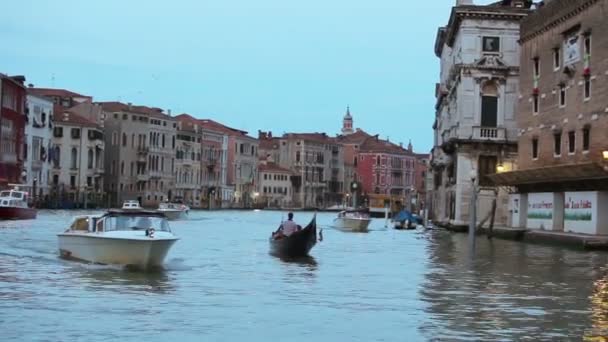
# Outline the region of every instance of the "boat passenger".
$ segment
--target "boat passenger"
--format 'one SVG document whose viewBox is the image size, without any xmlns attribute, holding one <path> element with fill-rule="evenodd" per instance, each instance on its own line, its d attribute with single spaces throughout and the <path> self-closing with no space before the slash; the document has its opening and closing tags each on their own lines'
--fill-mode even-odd
<svg viewBox="0 0 608 342">
<path fill-rule="evenodd" d="M 288 212 L 288 220 L 282 223 L 282 228 L 281 230 L 284 236 L 289 236 L 299 230 L 298 226 L 293 220 L 293 218 L 294 214 L 290 212 L 289 214 Z"/>
</svg>

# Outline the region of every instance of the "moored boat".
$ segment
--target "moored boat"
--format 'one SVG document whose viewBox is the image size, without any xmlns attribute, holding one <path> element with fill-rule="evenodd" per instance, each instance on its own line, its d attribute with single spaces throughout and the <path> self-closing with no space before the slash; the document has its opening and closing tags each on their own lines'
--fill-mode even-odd
<svg viewBox="0 0 608 342">
<path fill-rule="evenodd" d="M 139 201 L 135 200 L 126 200 L 128 201 L 124 201 L 122 207 L 123 210 L 141 210 L 143 209 L 140 204 Z"/>
<path fill-rule="evenodd" d="M 160 204 L 156 212 L 162 213 L 170 220 L 176 220 L 183 219 L 187 218 L 190 208 L 184 204 L 178 203 L 166 202 Z"/>
<path fill-rule="evenodd" d="M 416 228 L 416 221 L 412 213 L 406 210 L 401 210 L 400 212 L 393 216 L 392 222 L 395 229 L 402 230 L 408 230 Z"/>
<path fill-rule="evenodd" d="M 359 232 L 367 232 L 371 219 L 368 213 L 363 211 L 341 211 L 338 215 L 333 222 L 333 226 L 338 229 L 346 231 Z"/>
<path fill-rule="evenodd" d="M 279 234 L 273 233 L 269 240 L 270 246 L 270 253 L 277 256 L 287 257 L 291 258 L 308 256 L 309 252 L 315 245 L 317 241 L 316 213 L 309 224 L 304 228 L 288 236 L 282 236 Z"/>
<path fill-rule="evenodd" d="M 28 207 L 28 192 L 20 191 L 18 186 L 16 186 L 11 190 L 6 190 L 0 191 L 0 220 L 14 220 L 35 219 L 37 215 L 36 209 Z"/>
<path fill-rule="evenodd" d="M 122 265 L 145 269 L 160 267 L 173 244 L 179 239 L 171 231 L 166 217 L 162 214 L 154 211 L 136 210 L 111 210 L 100 216 L 87 215 L 75 217 L 71 225 L 65 232 L 58 234 L 59 253 L 62 257 L 76 259 L 93 263 Z"/>
</svg>

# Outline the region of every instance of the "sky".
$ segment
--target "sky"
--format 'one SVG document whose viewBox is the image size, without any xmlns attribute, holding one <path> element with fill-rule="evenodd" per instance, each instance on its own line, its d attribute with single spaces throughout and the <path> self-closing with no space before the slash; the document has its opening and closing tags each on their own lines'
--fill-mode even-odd
<svg viewBox="0 0 608 342">
<path fill-rule="evenodd" d="M 287 132 L 325 132 L 331 135 L 339 133 L 346 107 L 350 106 L 355 126 L 397 143 L 411 141 L 416 152 L 427 153 L 433 145 L 434 86 L 439 77 L 439 64 L 433 50 L 437 28 L 446 24 L 455 0 L 406 1 L 402 0 L 319 0 L 297 1 L 275 0 L 199 0 L 141 1 L 21 0 L 4 3 L 0 16 L 0 73 L 26 75 L 27 82 L 39 87 L 63 88 L 94 97 L 94 101 L 120 101 L 172 110 L 172 114 L 187 113 L 199 118 L 209 118 L 246 131 L 257 137 L 257 130 L 272 131 L 275 136 Z"/>
</svg>

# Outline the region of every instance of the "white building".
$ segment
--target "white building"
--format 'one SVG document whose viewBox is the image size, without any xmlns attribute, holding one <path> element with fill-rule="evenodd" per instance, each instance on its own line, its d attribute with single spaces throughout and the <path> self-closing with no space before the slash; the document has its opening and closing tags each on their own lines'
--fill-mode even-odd
<svg viewBox="0 0 608 342">
<path fill-rule="evenodd" d="M 291 177 L 293 174 L 290 170 L 279 166 L 271 160 L 262 160 L 258 168 L 258 185 L 259 201 L 262 201 L 267 207 L 280 208 L 292 206 L 292 199 L 293 191 L 291 181 Z"/>
<path fill-rule="evenodd" d="M 94 205 L 100 206 L 105 204 L 103 195 L 104 155 L 104 134 L 101 126 L 95 122 L 83 116 L 74 113 L 67 109 L 60 110 L 56 105 L 54 113 L 52 147 L 49 152 L 49 157 L 52 163 L 50 183 L 52 201 L 59 207 L 70 207 L 74 206 L 83 207 Z"/>
<path fill-rule="evenodd" d="M 439 29 L 435 44 L 435 52 L 441 63 L 440 80 L 436 88 L 436 120 L 434 124 L 434 145 L 431 164 L 434 180 L 432 219 L 437 223 L 457 227 L 468 226 L 471 197 L 473 187 L 472 178 L 480 187 L 478 206 L 478 220 L 487 215 L 496 189 L 486 175 L 513 168 L 517 150 L 517 134 L 515 116 L 515 106 L 518 100 L 519 54 L 519 40 L 520 21 L 530 13 L 525 1 L 498 2 L 486 6 L 472 5 L 472 1 L 457 1 L 457 6 L 453 7 L 448 25 Z M 497 202 L 496 225 L 507 224 L 507 194 L 499 192 Z"/>
<path fill-rule="evenodd" d="M 52 141 L 52 125 L 51 121 L 53 113 L 53 102 L 46 98 L 28 94 L 27 97 L 27 119 L 25 127 L 25 143 L 24 168 L 26 175 L 24 182 L 27 186 L 28 191 L 32 193 L 32 197 L 36 202 L 44 200 L 45 196 L 49 195 L 50 160 L 48 151 L 51 146 Z"/>
</svg>

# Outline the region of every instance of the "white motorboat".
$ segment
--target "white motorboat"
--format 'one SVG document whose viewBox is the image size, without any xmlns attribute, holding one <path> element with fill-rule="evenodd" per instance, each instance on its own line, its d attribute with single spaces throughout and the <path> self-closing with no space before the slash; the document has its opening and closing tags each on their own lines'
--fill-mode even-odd
<svg viewBox="0 0 608 342">
<path fill-rule="evenodd" d="M 157 212 L 163 213 L 169 220 L 176 220 L 183 219 L 187 218 L 188 213 L 190 209 L 189 207 L 183 204 L 177 203 L 166 202 L 160 204 Z"/>
<path fill-rule="evenodd" d="M 139 201 L 135 200 L 128 200 L 124 202 L 123 201 L 122 209 L 125 210 L 141 210 L 143 209 L 140 204 Z"/>
<path fill-rule="evenodd" d="M 166 217 L 162 214 L 154 211 L 134 210 L 111 210 L 100 216 L 85 215 L 75 217 L 71 225 L 65 232 L 58 234 L 59 251 L 61 256 L 95 263 L 124 265 L 144 269 L 160 267 L 173 244 L 179 239 L 171 231 Z"/>
<path fill-rule="evenodd" d="M 338 217 L 334 219 L 333 226 L 341 230 L 357 232 L 366 232 L 371 221 L 369 214 L 359 211 L 341 211 L 338 215 Z"/>
</svg>

